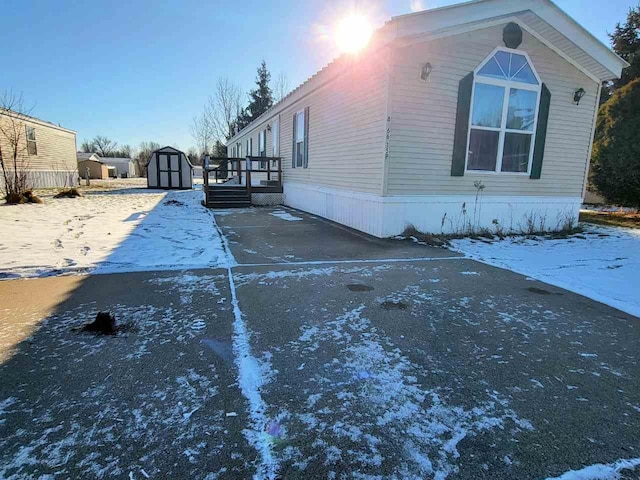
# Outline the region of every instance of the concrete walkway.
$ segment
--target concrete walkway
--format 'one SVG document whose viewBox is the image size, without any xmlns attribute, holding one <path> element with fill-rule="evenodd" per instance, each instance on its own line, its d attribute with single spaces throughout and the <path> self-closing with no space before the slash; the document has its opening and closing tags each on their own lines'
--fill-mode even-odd
<svg viewBox="0 0 640 480">
<path fill-rule="evenodd" d="M 542 479 L 594 464 L 640 458 L 640 370 L 637 359 L 640 330 L 638 319 L 574 294 L 434 248 L 401 241 L 375 239 L 307 214 L 280 207 L 218 212 L 215 220 L 237 265 L 226 269 L 49 278 L 0 282 L 0 478 L 249 478 L 367 478 Z M 131 328 L 114 337 L 97 337 L 76 331 L 102 309 L 114 311 Z M 627 470 L 622 478 L 638 478 Z"/>
</svg>

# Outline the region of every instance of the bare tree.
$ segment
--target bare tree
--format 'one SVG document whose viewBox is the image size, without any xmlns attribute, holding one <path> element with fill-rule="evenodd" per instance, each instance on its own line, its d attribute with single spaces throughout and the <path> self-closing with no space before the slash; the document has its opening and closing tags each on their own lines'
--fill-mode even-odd
<svg viewBox="0 0 640 480">
<path fill-rule="evenodd" d="M 93 146 L 94 151 L 102 157 L 107 157 L 111 156 L 116 149 L 119 144 L 105 136 L 98 135 L 93 138 L 91 142 Z"/>
<path fill-rule="evenodd" d="M 141 142 L 141 143 L 135 156 L 133 157 L 135 161 L 137 168 L 137 173 L 141 176 L 146 176 L 146 166 L 150 158 L 152 152 L 161 148 L 161 146 L 159 143 L 151 141 L 147 142 Z"/>
<path fill-rule="evenodd" d="M 196 148 L 204 155 L 208 154 L 214 142 L 215 135 L 209 118 L 206 113 L 203 113 L 198 116 L 194 117 L 191 126 L 191 133 L 196 145 Z"/>
<path fill-rule="evenodd" d="M 203 153 L 209 153 L 216 141 L 224 141 L 232 136 L 235 123 L 242 110 L 242 96 L 241 89 L 228 78 L 219 78 L 216 84 L 214 94 L 209 97 L 204 107 L 202 114 L 193 119 L 192 130 L 192 134 L 198 148 Z"/>
<path fill-rule="evenodd" d="M 95 153 L 95 148 L 92 142 L 93 141 L 86 140 L 85 138 L 81 144 L 80 150 L 85 153 Z"/>
<path fill-rule="evenodd" d="M 188 158 L 192 165 L 198 166 L 202 166 L 203 162 L 203 155 L 199 152 L 197 148 L 193 147 L 191 147 L 187 150 L 186 154 L 187 158 Z"/>
<path fill-rule="evenodd" d="M 276 103 L 282 100 L 290 91 L 290 84 L 289 80 L 287 76 L 284 72 L 281 72 L 276 79 L 273 90 L 274 100 Z"/>
<path fill-rule="evenodd" d="M 35 147 L 35 143 L 30 148 L 27 136 L 29 127 L 25 121 L 28 113 L 24 106 L 23 97 L 12 92 L 4 92 L 0 97 L 0 168 L 2 172 L 2 191 L 8 203 L 16 203 L 21 202 L 25 193 L 31 188 L 30 181 L 29 149 Z"/>
</svg>

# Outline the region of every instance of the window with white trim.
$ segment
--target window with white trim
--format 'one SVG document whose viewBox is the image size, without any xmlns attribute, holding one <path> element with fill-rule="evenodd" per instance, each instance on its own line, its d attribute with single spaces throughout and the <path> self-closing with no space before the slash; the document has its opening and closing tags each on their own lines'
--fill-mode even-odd
<svg viewBox="0 0 640 480">
<path fill-rule="evenodd" d="M 259 132 L 258 137 L 258 141 L 259 147 L 258 156 L 263 157 L 267 156 L 266 155 L 266 130 L 263 130 Z"/>
<path fill-rule="evenodd" d="M 466 165 L 466 171 L 529 174 L 531 168 L 541 86 L 541 81 L 526 53 L 515 50 L 501 48 L 494 51 L 475 71 L 470 118 Z"/>
<path fill-rule="evenodd" d="M 273 123 L 272 126 L 272 155 L 273 157 L 277 157 L 279 153 L 279 120 L 276 119 Z"/>
<path fill-rule="evenodd" d="M 296 114 L 295 129 L 294 133 L 295 153 L 295 167 L 304 167 L 305 143 L 305 120 L 304 116 L 305 114 L 304 109 Z"/>
<path fill-rule="evenodd" d="M 25 125 L 26 142 L 27 146 L 27 151 L 28 155 L 33 156 L 37 155 L 37 144 L 36 139 L 35 128 L 31 126 Z"/>
</svg>

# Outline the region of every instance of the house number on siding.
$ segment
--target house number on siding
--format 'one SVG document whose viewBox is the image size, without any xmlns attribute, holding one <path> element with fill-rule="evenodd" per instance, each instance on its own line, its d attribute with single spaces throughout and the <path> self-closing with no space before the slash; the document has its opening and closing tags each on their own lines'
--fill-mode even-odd
<svg viewBox="0 0 640 480">
<path fill-rule="evenodd" d="M 389 153 L 390 127 L 391 117 L 389 116 L 388 115 L 387 120 L 385 144 L 385 159 L 386 161 L 389 157 Z"/>
</svg>

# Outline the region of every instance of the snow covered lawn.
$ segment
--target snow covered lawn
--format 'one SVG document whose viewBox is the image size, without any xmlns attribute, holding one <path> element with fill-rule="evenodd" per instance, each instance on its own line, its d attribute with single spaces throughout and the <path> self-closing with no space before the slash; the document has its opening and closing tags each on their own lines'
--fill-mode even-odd
<svg viewBox="0 0 640 480">
<path fill-rule="evenodd" d="M 46 203 L 0 207 L 0 223 L 2 230 L 0 241 L 0 278 L 37 277 L 69 273 L 107 273 L 152 270 L 167 270 L 206 267 L 226 266 L 226 258 L 211 213 L 201 206 L 202 191 L 175 191 L 167 192 L 137 189 L 89 192 L 83 198 L 71 199 L 44 198 Z"/>
<path fill-rule="evenodd" d="M 584 224 L 586 232 L 563 239 L 552 239 L 540 237 L 532 239 L 517 237 L 492 242 L 470 239 L 452 240 L 452 249 L 472 258 L 494 266 L 501 267 L 574 292 L 640 317 L 640 297 L 637 292 L 640 279 L 640 230 L 609 227 L 600 227 Z"/>
</svg>

